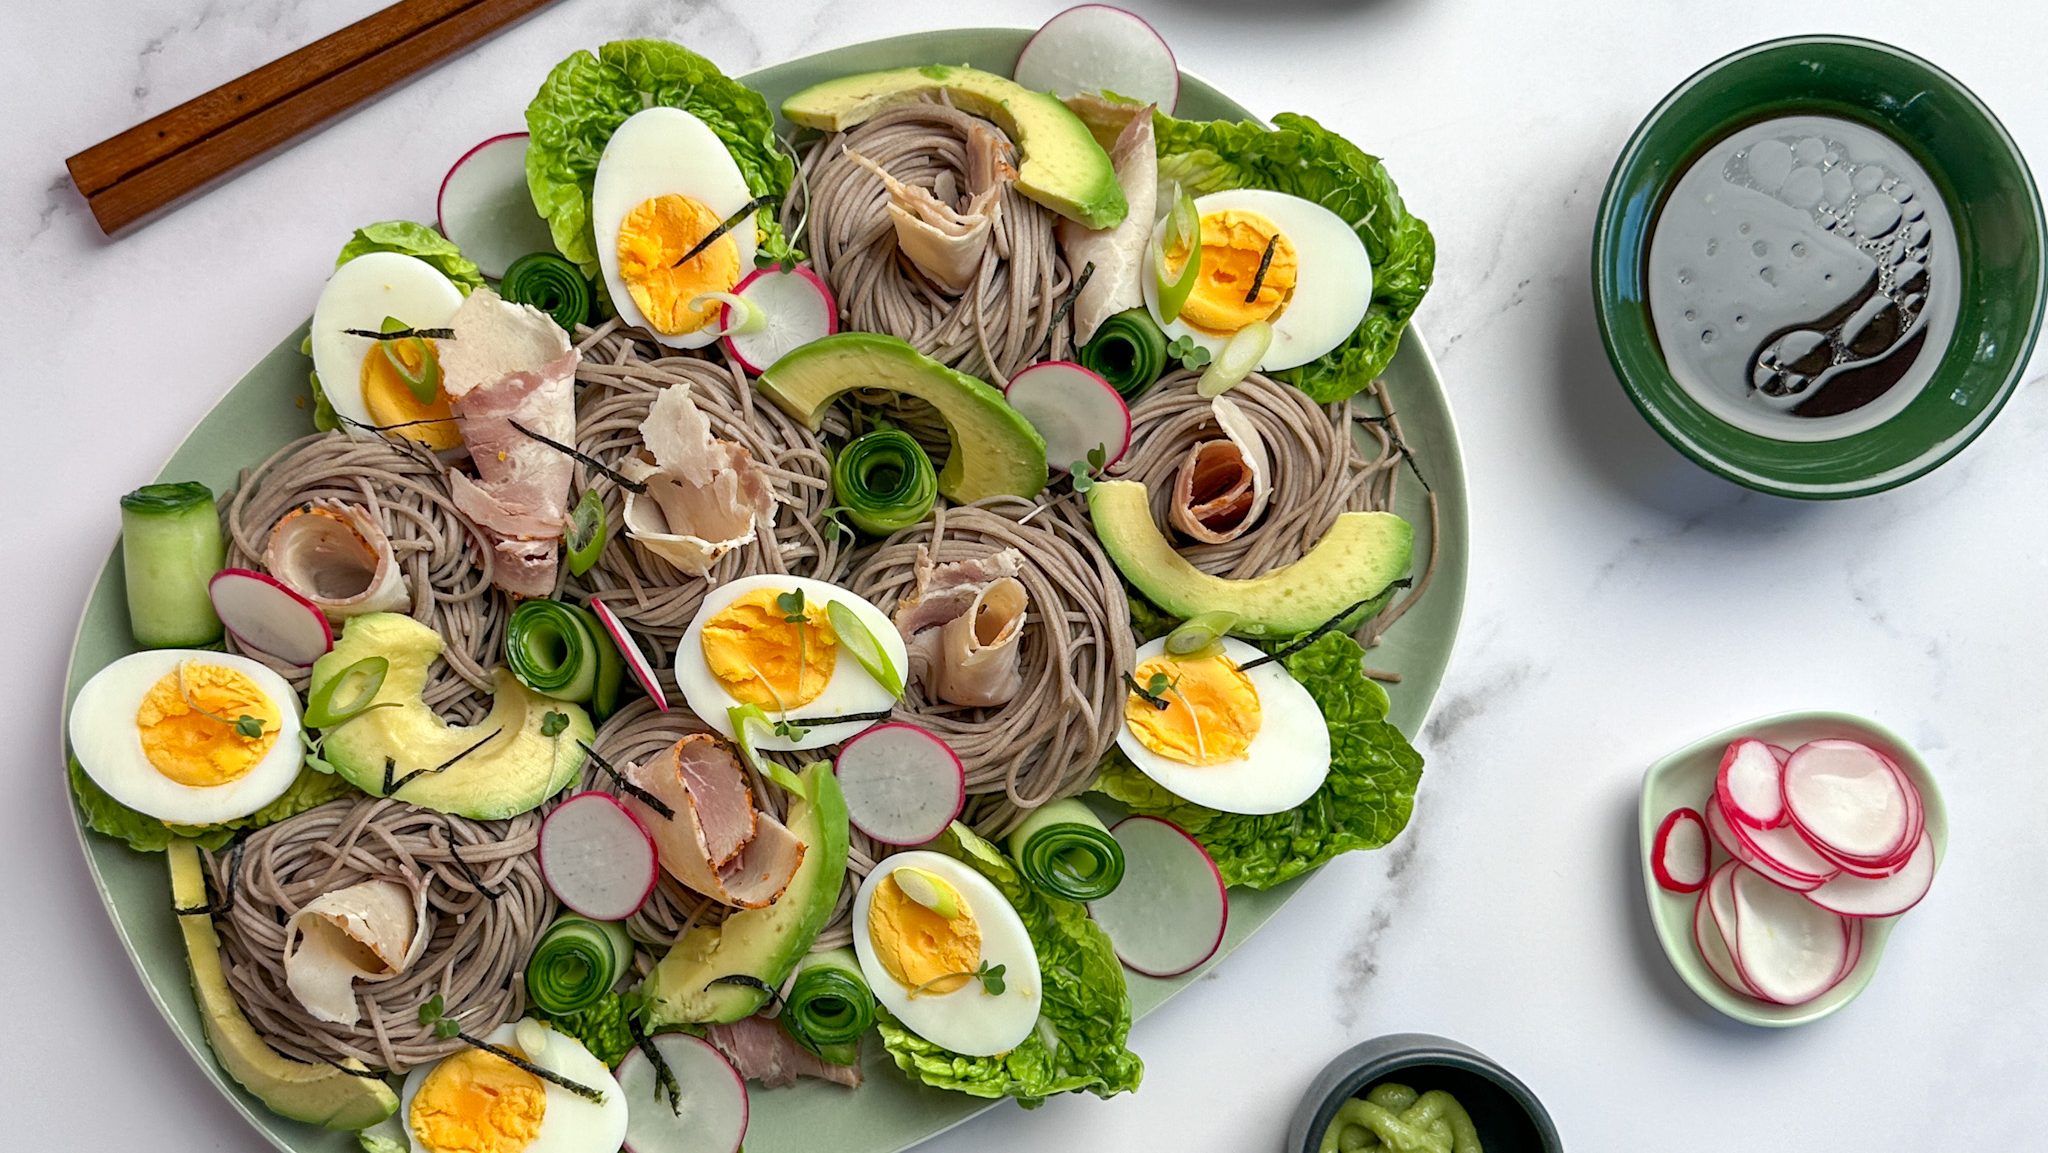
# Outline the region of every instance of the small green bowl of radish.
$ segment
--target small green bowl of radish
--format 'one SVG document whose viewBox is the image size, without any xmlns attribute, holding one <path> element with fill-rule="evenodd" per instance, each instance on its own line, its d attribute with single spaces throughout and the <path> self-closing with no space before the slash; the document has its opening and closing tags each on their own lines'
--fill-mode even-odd
<svg viewBox="0 0 2048 1153">
<path fill-rule="evenodd" d="M 1841 712 L 1797 712 L 1762 718 L 1710 735 L 1656 762 L 1646 773 L 1640 803 L 1641 860 L 1651 921 L 1669 961 L 1695 994 L 1725 1016 L 1759 1027 L 1790 1027 L 1825 1018 L 1855 999 L 1874 977 L 1893 929 L 1930 891 L 1947 845 L 1947 813 L 1932 771 L 1911 744 L 1874 722 Z"/>
</svg>

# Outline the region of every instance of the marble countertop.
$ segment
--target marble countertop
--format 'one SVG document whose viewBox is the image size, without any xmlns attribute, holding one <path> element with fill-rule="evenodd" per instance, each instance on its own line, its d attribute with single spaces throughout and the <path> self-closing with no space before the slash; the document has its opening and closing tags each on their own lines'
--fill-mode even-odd
<svg viewBox="0 0 2048 1153">
<path fill-rule="evenodd" d="M 1821 28 L 1891 40 L 1948 68 L 1994 108 L 2037 163 L 2048 163 L 2048 93 L 2039 79 L 2048 8 L 1987 1 L 1866 0 L 1859 4 L 1444 0 L 1125 0 L 1157 22 L 1190 67 L 1259 111 L 1305 110 L 1384 157 L 1439 239 L 1439 280 L 1417 319 L 1437 350 L 1462 427 L 1473 496 L 1473 567 L 1465 631 L 1422 745 L 1430 760 L 1414 824 L 1390 850 L 1341 859 L 1228 963 L 1136 1029 L 1147 1084 L 1135 1097 L 1001 1108 L 928 1148 L 1274 1150 L 1300 1090 L 1323 1062 L 1356 1040 L 1391 1031 L 1436 1031 L 1484 1049 L 1532 1084 L 1575 1150 L 1757 1148 L 2028 1148 L 2048 1126 L 2044 901 L 2038 853 L 2048 786 L 2033 757 L 2048 740 L 2042 653 L 2048 634 L 2048 408 L 2038 364 L 2001 419 L 1957 461 L 1904 490 L 1844 505 L 1805 505 L 1753 495 L 1697 471 L 1643 425 L 1615 385 L 1592 324 L 1588 283 L 1590 223 L 1608 167 L 1639 116 L 1694 68 L 1748 42 Z M 1 681 L 11 730 L 24 735 L 0 818 L 0 856 L 15 879 L 0 973 L 10 1025 L 0 1067 L 17 1094 L 1 1144 L 18 1148 L 252 1150 L 259 1144 L 161 1026 L 98 907 L 71 833 L 53 728 L 73 620 L 115 530 L 114 498 L 149 476 L 219 393 L 310 310 L 322 269 L 349 228 L 370 220 L 429 214 L 439 175 L 475 139 L 512 128 L 544 69 L 568 50 L 623 35 L 673 36 L 737 71 L 857 39 L 963 23 L 1037 25 L 1058 0 L 961 4 L 572 0 L 349 117 L 122 241 L 103 241 L 62 171 L 66 155 L 372 10 L 379 0 L 129 0 L 67 5 L 11 0 L 0 14 L 0 65 L 10 80 L 0 131 L 0 312 L 7 334 L 5 479 L 17 585 Z M 1873 987 L 1838 1017 L 1794 1031 L 1758 1032 L 1713 1016 L 1675 979 L 1648 931 L 1634 856 L 1636 784 L 1656 755 L 1745 717 L 1796 707 L 1835 707 L 1878 717 L 1920 745 L 1943 778 L 1955 833 L 1941 883 L 1898 932 Z M 1747 1114 L 1737 1133 L 1710 1122 L 1715 1109 Z"/>
</svg>

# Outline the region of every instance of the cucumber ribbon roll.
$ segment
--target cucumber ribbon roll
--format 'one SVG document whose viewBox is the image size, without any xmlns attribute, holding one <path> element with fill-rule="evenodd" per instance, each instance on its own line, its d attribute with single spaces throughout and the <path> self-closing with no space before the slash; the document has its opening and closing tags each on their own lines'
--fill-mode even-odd
<svg viewBox="0 0 2048 1153">
<path fill-rule="evenodd" d="M 580 916 L 564 915 L 551 924 L 535 946 L 525 967 L 528 996 L 535 1006 L 551 1016 L 576 1012 L 598 1001 L 624 978 L 633 958 L 633 946 L 621 924 L 595 922 Z"/>
<path fill-rule="evenodd" d="M 600 719 L 615 709 L 623 673 L 623 659 L 593 613 L 579 606 L 551 600 L 537 599 L 522 602 L 512 613 L 505 628 L 505 656 L 507 666 L 524 685 L 543 696 L 574 703 L 589 703 Z"/>
<path fill-rule="evenodd" d="M 857 528 L 873 536 L 884 536 L 919 523 L 931 513 L 937 493 L 937 476 L 930 459 L 915 439 L 901 429 L 885 428 L 864 434 L 845 445 L 832 464 L 832 482 L 837 503 Z"/>
<path fill-rule="evenodd" d="M 809 955 L 801 962 L 779 1017 L 789 1035 L 826 1061 L 844 1065 L 856 1063 L 860 1038 L 875 1022 L 878 1005 L 851 949 L 845 947 Z"/>
<path fill-rule="evenodd" d="M 1083 802 L 1069 798 L 1038 807 L 1011 835 L 1007 845 L 1026 881 L 1043 892 L 1065 899 L 1084 902 L 1100 899 L 1114 890 L 1122 879 L 1126 865 L 1122 849 L 1105 826 Z"/>
</svg>

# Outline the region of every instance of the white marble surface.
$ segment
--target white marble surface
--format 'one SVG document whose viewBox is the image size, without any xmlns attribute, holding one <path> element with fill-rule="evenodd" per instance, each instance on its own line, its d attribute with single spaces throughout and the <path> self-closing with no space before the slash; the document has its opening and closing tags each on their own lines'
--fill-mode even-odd
<svg viewBox="0 0 2048 1153">
<path fill-rule="evenodd" d="M 1149 1076 L 1136 1097 L 1001 1110 L 931 1145 L 934 1150 L 1274 1149 L 1303 1083 L 1350 1042 L 1393 1030 L 1435 1030 L 1481 1047 L 1533 1084 L 1575 1150 L 2032 1149 L 2048 1125 L 2042 813 L 2048 810 L 2043 644 L 2048 638 L 2048 404 L 2037 378 L 1963 458 L 1902 492 L 1836 507 L 1782 503 L 1727 486 L 1688 465 L 1640 423 L 1615 386 L 1592 325 L 1587 284 L 1590 222 L 1606 171 L 1632 125 L 1674 82 L 1724 52 L 1767 37 L 1826 28 L 1899 42 L 1953 71 L 1998 111 L 2024 148 L 2048 165 L 2048 94 L 2039 79 L 2048 8 L 1987 0 L 1863 0 L 1862 4 L 1447 0 L 1131 0 L 1166 32 L 1187 65 L 1260 110 L 1302 109 L 1383 155 L 1439 239 L 1439 283 L 1421 311 L 1461 417 L 1474 497 L 1474 569 L 1465 632 L 1424 745 L 1430 759 L 1416 823 L 1390 851 L 1341 860 L 1229 963 L 1135 1031 Z M 9 78 L 0 132 L 0 296 L 10 437 L 1 457 L 15 585 L 1 676 L 16 750 L 0 833 L 10 886 L 0 980 L 8 1026 L 0 1066 L 14 1093 L 0 1146 L 24 1149 L 254 1150 L 259 1143 L 191 1065 L 145 999 L 95 901 L 70 831 L 54 733 L 60 671 L 84 588 L 115 535 L 114 497 L 148 477 L 217 394 L 308 311 L 335 246 L 359 222 L 428 213 L 439 174 L 469 142 L 512 127 L 546 67 L 571 48 L 626 34 L 675 36 L 737 71 L 834 44 L 962 22 L 1036 25 L 1057 0 L 1005 3 L 572 0 L 116 244 L 100 239 L 62 172 L 67 154 L 371 10 L 378 0 L 121 0 L 0 4 L 0 69 Z M 1754 1032 L 1711 1016 L 1676 982 L 1647 932 L 1633 853 L 1635 788 L 1643 765 L 1666 749 L 1753 714 L 1801 706 L 1835 706 L 1880 717 L 1920 743 L 1945 780 L 1955 836 L 1940 886 L 1898 932 L 1876 984 L 1836 1019 L 1787 1033 Z"/>
</svg>

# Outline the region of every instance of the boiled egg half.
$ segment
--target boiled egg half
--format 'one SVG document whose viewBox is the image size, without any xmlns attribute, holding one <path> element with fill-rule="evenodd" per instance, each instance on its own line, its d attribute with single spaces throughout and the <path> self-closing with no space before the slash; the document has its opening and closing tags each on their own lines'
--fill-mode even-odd
<svg viewBox="0 0 2048 1153">
<path fill-rule="evenodd" d="M 1306 364 L 1332 351 L 1352 335 L 1365 316 L 1373 292 L 1373 269 L 1361 239 L 1341 217 L 1312 201 L 1269 189 L 1236 189 L 1195 198 L 1201 245 L 1199 275 L 1176 320 L 1160 323 L 1169 340 L 1186 337 L 1216 356 L 1238 331 L 1258 320 L 1272 325 L 1271 341 L 1257 368 L 1271 372 Z M 1161 319 L 1157 276 L 1144 278 L 1147 307 L 1156 322 Z M 1163 244 L 1165 221 L 1155 227 L 1153 247 Z"/>
<path fill-rule="evenodd" d="M 438 345 L 432 338 L 383 341 L 349 332 L 382 332 L 398 328 L 445 329 L 465 298 L 454 282 L 426 261 L 400 252 L 372 252 L 351 259 L 334 270 L 316 303 L 309 336 L 312 358 L 322 391 L 337 414 L 357 424 L 385 428 L 438 452 L 463 444 L 459 425 L 453 420 L 448 397 L 439 384 Z"/>
<path fill-rule="evenodd" d="M 617 1153 L 625 1139 L 629 1113 L 624 1093 L 609 1069 L 576 1039 L 531 1021 L 505 1024 L 483 1038 L 551 1072 L 600 1092 L 604 1102 L 597 1103 L 533 1074 L 492 1053 L 468 1046 L 434 1063 L 413 1069 L 405 1078 L 400 1106 L 413 1153 Z M 536 1051 L 526 1051 L 519 1037 L 538 1043 Z"/>
<path fill-rule="evenodd" d="M 1012 1050 L 1032 1033 L 1042 1004 L 1041 974 L 1036 951 L 1019 915 L 999 890 L 980 873 L 948 856 L 928 850 L 891 855 L 876 866 L 857 892 L 854 909 L 854 947 L 864 975 L 880 1003 L 907 1028 L 929 1042 L 967 1056 L 991 1056 Z"/>
<path fill-rule="evenodd" d="M 1329 730 L 1314 697 L 1275 660 L 1248 670 L 1243 667 L 1265 654 L 1235 638 L 1223 638 L 1219 651 L 1187 657 L 1168 654 L 1162 637 L 1137 649 L 1133 679 L 1165 706 L 1135 691 L 1125 694 L 1124 721 L 1117 735 L 1118 749 L 1154 782 L 1185 800 L 1217 810 L 1245 814 L 1269 814 L 1293 809 L 1314 795 L 1328 775 L 1331 753 Z"/>
<path fill-rule="evenodd" d="M 190 825 L 216 824 L 247 816 L 281 796 L 295 780 L 303 761 L 298 697 L 279 674 L 248 657 L 212 651 L 164 649 L 129 654 L 100 670 L 81 688 L 71 708 L 68 729 L 73 752 L 88 777 L 122 805 L 168 823 Z"/>
<path fill-rule="evenodd" d="M 595 175 L 590 209 L 601 271 L 612 302 L 624 322 L 645 329 L 664 345 L 684 349 L 704 347 L 717 339 L 721 304 L 697 299 L 709 292 L 730 292 L 754 267 L 758 231 L 751 218 L 730 230 L 691 257 L 692 250 L 753 197 L 738 166 L 715 132 L 691 112 L 664 106 L 644 109 L 625 120 L 607 142 Z"/>
</svg>

